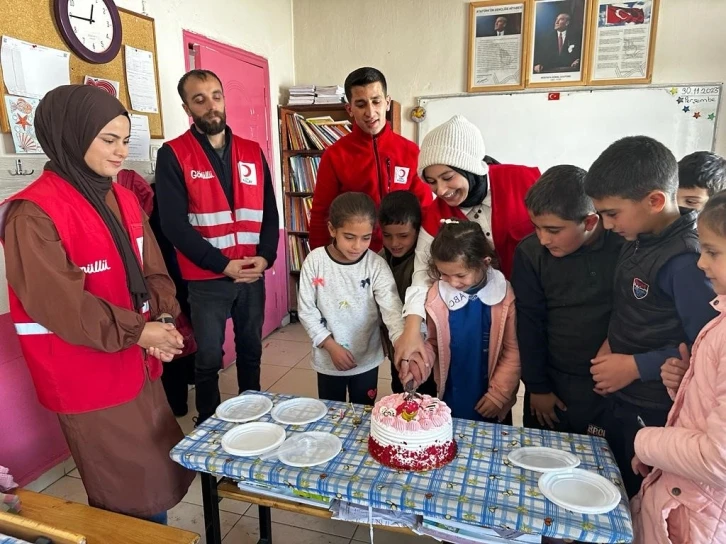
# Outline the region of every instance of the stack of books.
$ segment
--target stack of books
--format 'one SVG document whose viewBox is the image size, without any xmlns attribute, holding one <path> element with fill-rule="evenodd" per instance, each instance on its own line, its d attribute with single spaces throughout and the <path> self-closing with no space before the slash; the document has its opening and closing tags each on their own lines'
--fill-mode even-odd
<svg viewBox="0 0 726 544">
<path fill-rule="evenodd" d="M 291 271 L 296 272 L 300 271 L 304 260 L 310 252 L 309 239 L 293 235 L 288 235 L 288 253 L 290 257 L 290 265 Z"/>
<path fill-rule="evenodd" d="M 311 197 L 290 197 L 290 207 L 289 205 L 290 218 L 289 227 L 292 232 L 306 232 L 309 230 L 310 212 L 311 211 L 313 198 Z"/>
<path fill-rule="evenodd" d="M 315 187 L 318 168 L 320 163 L 321 157 L 317 156 L 308 157 L 298 156 L 293 156 L 289 158 L 290 171 L 289 182 L 289 191 L 297 193 L 313 193 Z"/>
<path fill-rule="evenodd" d="M 350 121 L 336 121 L 330 117 L 319 117 L 306 119 L 301 115 L 296 113 L 294 114 L 288 114 L 286 120 L 289 144 L 291 150 L 324 150 L 341 138 L 351 132 L 351 125 Z"/>
<path fill-rule="evenodd" d="M 344 88 L 338 85 L 332 86 L 320 86 L 316 87 L 316 95 L 314 101 L 315 104 L 336 104 L 345 102 Z"/>
<path fill-rule="evenodd" d="M 298 86 L 294 86 L 289 89 L 290 98 L 289 99 L 288 105 L 312 105 L 315 100 L 315 85 L 300 85 Z"/>
</svg>

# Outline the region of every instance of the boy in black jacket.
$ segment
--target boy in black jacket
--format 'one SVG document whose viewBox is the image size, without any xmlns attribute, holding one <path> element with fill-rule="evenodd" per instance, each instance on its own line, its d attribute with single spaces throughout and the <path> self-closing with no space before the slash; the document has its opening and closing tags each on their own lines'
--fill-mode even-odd
<svg viewBox="0 0 726 544">
<path fill-rule="evenodd" d="M 511 282 L 516 296 L 517 332 L 525 394 L 524 423 L 526 427 L 604 436 L 601 419 L 605 404 L 604 398 L 593 391 L 595 386 L 590 371 L 590 362 L 606 339 L 612 301 L 612 285 L 615 266 L 622 242 L 620 237 L 604 229 L 584 188 L 585 171 L 575 166 L 562 165 L 550 168 L 527 192 L 525 203 L 536 232 L 523 240 L 516 249 Z"/>
<path fill-rule="evenodd" d="M 700 212 L 711 197 L 726 188 L 726 159 L 713 153 L 705 151 L 699 151 L 690 154 L 681 159 L 678 164 L 679 187 L 677 194 L 678 203 L 680 207 L 692 209 Z"/>
<path fill-rule="evenodd" d="M 615 270 L 613 307 L 607 338 L 599 356 L 593 359 L 591 369 L 598 393 L 608 396 L 606 431 L 610 445 L 620 468 L 628 495 L 632 497 L 638 492 L 642 479 L 631 471 L 631 462 L 634 456 L 634 437 L 641 426 L 664 426 L 672 402 L 661 380 L 661 368 L 669 357 L 679 358 L 679 343 L 692 344 L 703 326 L 717 315 L 710 303 L 716 296 L 710 283 L 697 265 L 700 249 L 696 228 L 697 212 L 679 208 L 676 199 L 678 184 L 678 167 L 674 156 L 663 144 L 647 136 L 625 137 L 609 146 L 592 165 L 585 179 L 585 189 L 602 218 L 604 227 L 617 233 L 626 240 Z"/>
<path fill-rule="evenodd" d="M 422 212 L 420 204 L 416 196 L 408 191 L 394 191 L 385 196 L 381 202 L 379 210 L 379 223 L 382 231 L 383 243 L 383 248 L 379 253 L 387 262 L 393 274 L 401 302 L 405 301 L 406 290 L 411 286 L 414 267 L 415 250 L 421 226 Z M 381 336 L 385 355 L 389 358 L 391 367 L 391 388 L 393 393 L 403 393 L 404 389 L 393 361 L 395 360 L 393 346 L 390 341 L 387 329 L 381 324 L 382 332 Z M 437 393 L 436 384 L 432 373 L 428 380 L 419 386 L 417 392 L 435 397 Z"/>
</svg>

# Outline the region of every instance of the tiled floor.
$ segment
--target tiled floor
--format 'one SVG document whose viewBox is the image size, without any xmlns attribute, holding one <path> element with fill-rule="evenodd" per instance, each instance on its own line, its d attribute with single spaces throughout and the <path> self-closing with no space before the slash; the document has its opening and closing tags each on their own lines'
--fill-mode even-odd
<svg viewBox="0 0 726 544">
<path fill-rule="evenodd" d="M 313 397 L 317 397 L 316 373 L 311 369 L 309 360 L 311 351 L 309 338 L 298 323 L 280 330 L 263 341 L 263 350 L 261 380 L 262 388 L 267 391 Z M 359 526 L 349 523 L 322 519 L 279 511 L 273 511 L 273 533 L 275 542 L 281 544 L 354 544 L 360 542 L 369 542 L 369 530 L 367 526 Z M 257 508 L 248 504 L 224 499 L 220 504 L 221 526 L 225 544 L 256 544 L 259 535 Z M 203 515 L 200 480 L 198 475 L 183 501 L 169 512 L 169 524 L 203 534 Z M 78 502 L 87 503 L 87 497 L 77 471 L 73 471 L 43 490 L 44 493 Z M 436 542 L 428 537 L 416 537 L 375 530 L 375 544 L 426 544 Z M 237 394 L 236 367 L 233 365 L 220 374 L 220 391 L 224 400 Z M 390 365 L 386 361 L 380 368 L 378 381 L 379 397 L 390 394 Z M 189 392 L 189 414 L 178 420 L 185 433 L 191 432 L 193 425 L 192 417 L 196 415 L 194 408 L 194 389 Z M 514 410 L 514 425 L 521 424 L 521 397 Z"/>
</svg>

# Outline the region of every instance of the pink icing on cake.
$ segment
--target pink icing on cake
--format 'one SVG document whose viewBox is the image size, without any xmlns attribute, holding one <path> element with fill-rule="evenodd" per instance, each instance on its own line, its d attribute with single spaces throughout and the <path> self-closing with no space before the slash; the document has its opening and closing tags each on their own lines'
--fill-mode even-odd
<svg viewBox="0 0 726 544">
<path fill-rule="evenodd" d="M 436 398 L 426 395 L 408 402 L 412 402 L 418 404 L 418 408 L 412 420 L 406 421 L 399 412 L 402 405 L 406 404 L 405 394 L 395 394 L 384 397 L 376 403 L 371 416 L 378 419 L 383 423 L 390 426 L 391 417 L 396 421 L 395 428 L 399 430 L 411 430 L 413 431 L 421 429 L 421 421 L 425 420 L 429 420 L 433 427 L 439 427 L 451 421 L 451 410 L 444 402 Z M 403 427 L 399 426 L 397 422 L 404 422 Z"/>
<path fill-rule="evenodd" d="M 445 465 L 455 457 L 457 449 L 453 437 L 453 428 L 450 409 L 442 401 L 426 395 L 409 398 L 403 394 L 395 394 L 383 398 L 374 406 L 371 416 L 371 432 L 369 440 L 369 453 L 382 464 L 398 469 L 422 471 L 429 470 Z"/>
</svg>

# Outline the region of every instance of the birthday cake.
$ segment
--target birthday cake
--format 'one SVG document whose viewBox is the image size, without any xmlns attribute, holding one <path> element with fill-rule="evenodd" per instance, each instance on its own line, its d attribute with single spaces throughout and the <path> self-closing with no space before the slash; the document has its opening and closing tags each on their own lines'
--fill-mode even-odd
<svg viewBox="0 0 726 544">
<path fill-rule="evenodd" d="M 457 452 L 457 446 L 453 438 L 453 429 L 451 411 L 445 403 L 427 395 L 392 394 L 383 398 L 375 404 L 371 416 L 371 428 L 368 447 L 372 457 L 385 466 L 398 469 L 418 471 L 425 471 L 440 467 L 453 460 Z"/>
</svg>

